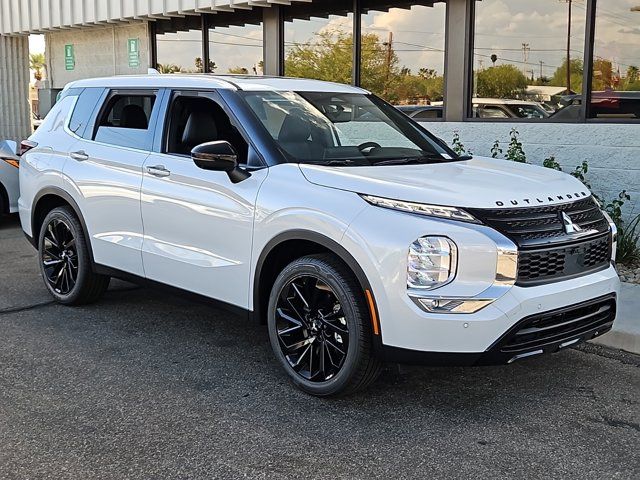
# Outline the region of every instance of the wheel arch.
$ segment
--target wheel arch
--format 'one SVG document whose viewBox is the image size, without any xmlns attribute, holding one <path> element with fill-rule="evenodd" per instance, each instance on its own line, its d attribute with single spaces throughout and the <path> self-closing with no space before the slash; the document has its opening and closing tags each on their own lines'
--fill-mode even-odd
<svg viewBox="0 0 640 480">
<path fill-rule="evenodd" d="M 37 250 L 41 226 L 46 216 L 54 208 L 62 206 L 68 206 L 72 208 L 82 227 L 93 268 L 93 256 L 92 247 L 86 224 L 80 208 L 77 203 L 69 193 L 58 187 L 47 187 L 38 192 L 33 201 L 31 212 L 31 240 L 33 245 Z"/>
<path fill-rule="evenodd" d="M 292 261 L 304 255 L 327 252 L 336 255 L 355 275 L 363 291 L 369 290 L 373 296 L 371 286 L 363 269 L 352 255 L 336 241 L 322 234 L 306 230 L 290 230 L 279 234 L 270 240 L 263 249 L 256 264 L 253 285 L 253 317 L 261 323 L 265 323 L 264 316 L 268 302 L 270 291 L 269 287 L 283 268 Z M 375 312 L 369 312 L 378 319 L 377 307 L 374 300 Z"/>
</svg>

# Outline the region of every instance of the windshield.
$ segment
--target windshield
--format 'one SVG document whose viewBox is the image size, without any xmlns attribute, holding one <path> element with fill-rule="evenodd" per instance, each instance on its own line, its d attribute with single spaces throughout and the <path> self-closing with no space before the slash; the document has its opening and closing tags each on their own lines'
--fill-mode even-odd
<svg viewBox="0 0 640 480">
<path fill-rule="evenodd" d="M 372 95 L 353 93 L 270 91 L 262 92 L 241 92 L 250 107 L 290 161 L 300 163 L 315 163 L 333 165 L 361 165 L 423 163 L 450 161 L 456 156 L 446 145 L 409 120 L 404 114 Z"/>
</svg>

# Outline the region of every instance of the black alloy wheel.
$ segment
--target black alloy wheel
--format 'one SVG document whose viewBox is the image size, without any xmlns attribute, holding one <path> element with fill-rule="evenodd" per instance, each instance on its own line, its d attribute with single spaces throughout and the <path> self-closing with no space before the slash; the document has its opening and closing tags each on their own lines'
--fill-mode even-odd
<svg viewBox="0 0 640 480">
<path fill-rule="evenodd" d="M 271 345 L 275 355 L 287 374 L 300 389 L 310 394 L 323 397 L 345 395 L 367 387 L 377 378 L 383 364 L 373 352 L 372 316 L 365 298 L 365 293 L 362 286 L 350 268 L 332 253 L 324 253 L 305 256 L 294 260 L 281 271 L 274 282 L 269 300 L 267 320 Z"/>
<path fill-rule="evenodd" d="M 281 290 L 276 309 L 276 323 L 278 339 L 284 355 L 292 369 L 308 381 L 324 382 L 335 376 L 344 364 L 349 346 L 349 331 L 342 307 L 335 293 L 325 282 L 313 275 L 303 275 L 289 281 Z"/>
<path fill-rule="evenodd" d="M 93 272 L 90 250 L 83 227 L 74 210 L 69 206 L 61 206 L 53 209 L 46 216 L 39 230 L 38 243 L 40 270 L 49 293 L 60 303 L 68 305 L 80 305 L 90 303 L 99 299 L 107 289 L 110 282 L 110 277 Z"/>
<path fill-rule="evenodd" d="M 43 252 L 41 258 L 42 266 L 45 278 L 55 292 L 62 295 L 68 295 L 73 289 L 76 284 L 78 276 L 78 253 L 76 247 L 76 241 L 70 227 L 62 219 L 53 219 L 46 227 L 44 233 Z"/>
</svg>

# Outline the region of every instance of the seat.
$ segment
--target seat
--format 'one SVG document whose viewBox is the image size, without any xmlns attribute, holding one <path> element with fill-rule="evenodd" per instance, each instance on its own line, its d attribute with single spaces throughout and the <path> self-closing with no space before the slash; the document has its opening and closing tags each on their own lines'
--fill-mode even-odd
<svg viewBox="0 0 640 480">
<path fill-rule="evenodd" d="M 312 136 L 313 126 L 310 120 L 304 117 L 304 115 L 294 110 L 292 110 L 285 118 L 281 126 L 278 136 L 278 141 L 287 153 L 298 159 L 316 159 L 321 158 L 323 150 L 322 146 L 314 142 Z"/>
<path fill-rule="evenodd" d="M 121 115 L 120 127 L 124 128 L 141 129 L 148 129 L 148 122 L 146 114 L 143 108 L 136 104 L 130 104 L 123 107 Z"/>
<path fill-rule="evenodd" d="M 181 145 L 180 149 L 182 153 L 190 153 L 193 148 L 198 145 L 207 142 L 218 140 L 219 138 L 217 125 L 212 113 L 208 111 L 194 111 L 189 114 L 181 139 Z"/>
</svg>

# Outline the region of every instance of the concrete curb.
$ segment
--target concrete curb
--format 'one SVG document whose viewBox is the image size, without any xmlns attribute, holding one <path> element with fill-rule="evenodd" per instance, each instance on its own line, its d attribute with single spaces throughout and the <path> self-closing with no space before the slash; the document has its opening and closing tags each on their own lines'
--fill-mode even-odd
<svg viewBox="0 0 640 480">
<path fill-rule="evenodd" d="M 631 353 L 640 354 L 640 285 L 623 282 L 618 307 L 618 313 L 612 330 L 608 333 L 596 339 L 592 340 L 592 342 L 609 347 L 624 350 Z"/>
</svg>

